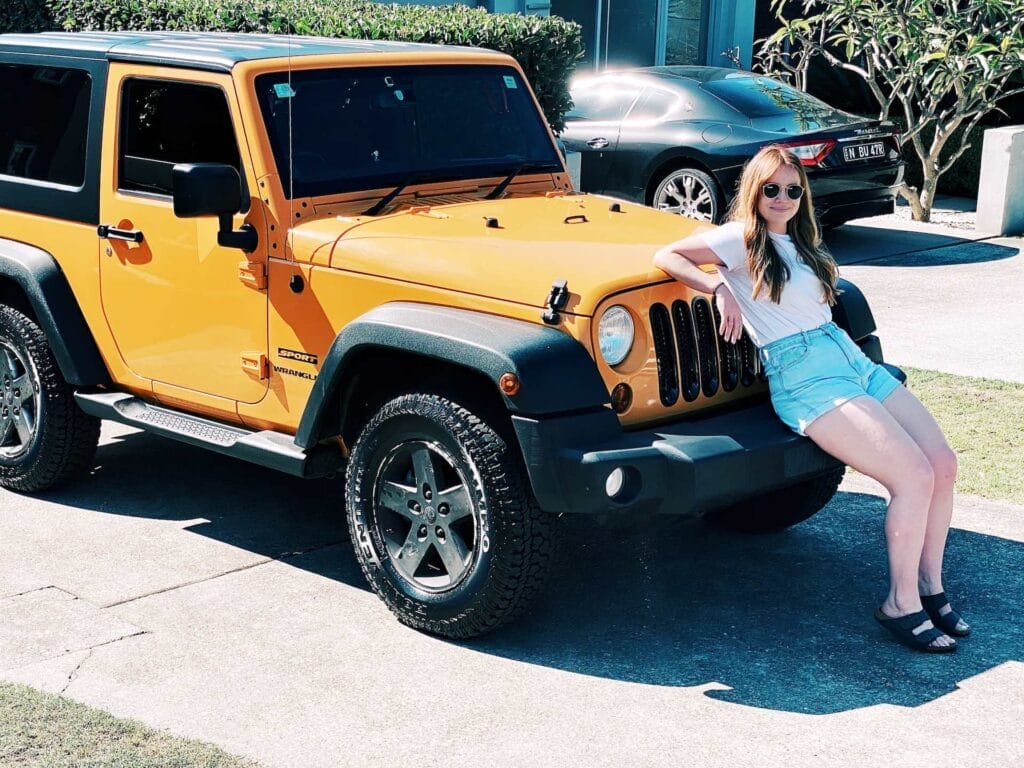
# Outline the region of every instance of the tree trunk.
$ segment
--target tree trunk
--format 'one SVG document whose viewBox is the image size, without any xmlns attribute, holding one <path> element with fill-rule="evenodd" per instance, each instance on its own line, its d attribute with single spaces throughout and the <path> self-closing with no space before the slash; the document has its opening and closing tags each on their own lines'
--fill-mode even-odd
<svg viewBox="0 0 1024 768">
<path fill-rule="evenodd" d="M 910 186 L 904 181 L 899 190 L 899 195 L 909 202 L 912 213 L 912 218 L 916 221 L 928 221 L 930 218 L 930 210 L 925 210 L 922 206 L 921 201 L 916 188 Z"/>
<path fill-rule="evenodd" d="M 919 197 L 922 216 L 918 219 L 915 215 L 916 220 L 926 222 L 930 221 L 931 213 L 939 180 L 939 176 L 935 168 L 936 163 L 929 158 L 923 169 L 923 182 Z"/>
</svg>

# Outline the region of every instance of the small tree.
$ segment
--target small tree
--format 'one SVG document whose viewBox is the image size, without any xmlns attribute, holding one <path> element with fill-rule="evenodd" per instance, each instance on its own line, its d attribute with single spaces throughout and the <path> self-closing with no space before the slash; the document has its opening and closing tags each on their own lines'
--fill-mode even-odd
<svg viewBox="0 0 1024 768">
<path fill-rule="evenodd" d="M 765 71 L 793 79 L 796 86 L 805 90 L 808 66 L 815 57 L 862 77 L 880 106 L 879 119 L 888 119 L 894 114 L 902 116 L 905 127 L 900 142 L 912 145 L 923 166 L 923 182 L 920 190 L 904 184 L 899 193 L 910 203 L 914 220 L 929 221 L 938 180 L 968 148 L 971 129 L 1004 98 L 1024 91 L 1019 79 L 1024 61 L 1024 0 L 802 0 L 802 17 L 787 18 L 787 0 L 772 0 L 772 9 L 782 26 L 764 41 L 757 58 Z M 966 127 L 957 141 L 946 144 L 961 125 Z"/>
</svg>

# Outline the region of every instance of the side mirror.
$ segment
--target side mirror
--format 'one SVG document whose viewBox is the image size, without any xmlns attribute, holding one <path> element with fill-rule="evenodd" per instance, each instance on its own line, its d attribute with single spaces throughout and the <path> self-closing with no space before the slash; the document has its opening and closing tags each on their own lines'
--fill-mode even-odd
<svg viewBox="0 0 1024 768">
<path fill-rule="evenodd" d="M 232 229 L 232 215 L 248 208 L 248 199 L 243 199 L 241 179 L 236 169 L 230 165 L 217 163 L 174 164 L 172 175 L 173 209 L 176 216 L 186 218 L 213 215 L 219 218 L 218 244 L 224 247 L 239 248 L 247 252 L 255 251 L 258 244 L 258 237 L 255 229 L 248 225 L 237 231 Z"/>
</svg>

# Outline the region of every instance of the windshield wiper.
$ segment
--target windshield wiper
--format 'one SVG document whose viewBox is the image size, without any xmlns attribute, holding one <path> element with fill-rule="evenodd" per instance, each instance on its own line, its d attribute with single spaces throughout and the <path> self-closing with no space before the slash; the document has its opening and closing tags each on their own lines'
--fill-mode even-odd
<svg viewBox="0 0 1024 768">
<path fill-rule="evenodd" d="M 534 171 L 551 170 L 556 168 L 555 164 L 550 163 L 526 163 L 515 166 L 511 172 L 489 193 L 485 197 L 485 199 L 496 199 L 502 194 L 515 177 L 525 172 Z"/>
<path fill-rule="evenodd" d="M 408 186 L 422 179 L 422 173 L 411 176 L 396 187 L 372 206 L 361 214 L 365 216 L 375 216 L 399 195 Z"/>
</svg>

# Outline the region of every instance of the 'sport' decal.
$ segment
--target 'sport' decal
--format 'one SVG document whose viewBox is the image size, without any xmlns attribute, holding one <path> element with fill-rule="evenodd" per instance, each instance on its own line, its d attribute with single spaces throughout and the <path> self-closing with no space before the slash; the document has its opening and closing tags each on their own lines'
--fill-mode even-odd
<svg viewBox="0 0 1024 768">
<path fill-rule="evenodd" d="M 318 363 L 318 357 L 314 354 L 283 348 L 278 348 L 278 356 L 282 358 L 288 359 L 310 364 L 316 366 Z"/>
</svg>

